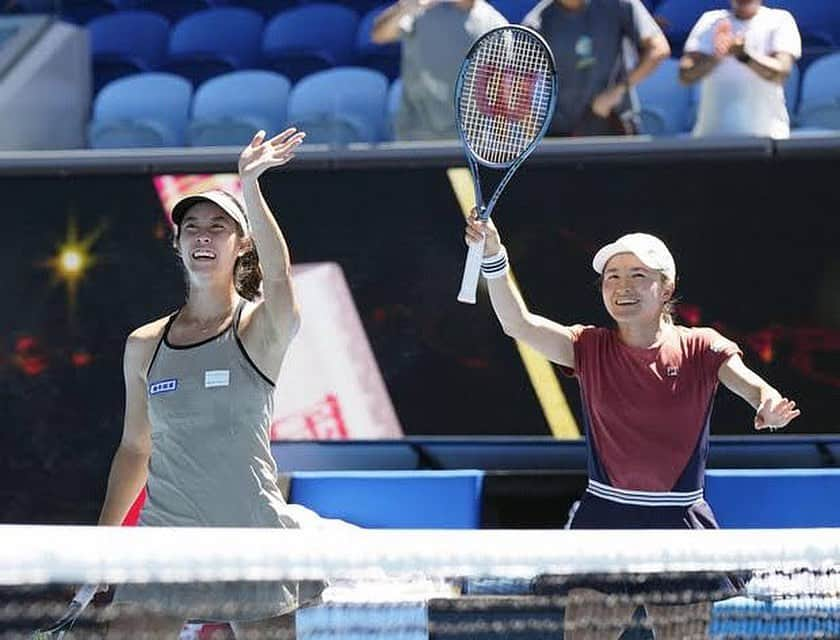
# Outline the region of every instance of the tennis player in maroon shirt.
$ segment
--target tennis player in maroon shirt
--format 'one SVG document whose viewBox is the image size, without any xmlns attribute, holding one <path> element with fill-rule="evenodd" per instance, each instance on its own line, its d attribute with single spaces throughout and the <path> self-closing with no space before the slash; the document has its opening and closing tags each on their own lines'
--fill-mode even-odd
<svg viewBox="0 0 840 640">
<path fill-rule="evenodd" d="M 467 243 L 486 235 L 485 256 L 482 267 L 494 310 L 506 334 L 530 345 L 551 360 L 572 372 L 580 384 L 588 450 L 588 486 L 568 524 L 572 529 L 705 529 L 718 527 L 712 509 L 703 497 L 704 476 L 709 447 L 709 423 L 715 392 L 720 382 L 756 409 L 754 424 L 756 430 L 774 430 L 784 427 L 800 413 L 794 404 L 745 365 L 739 347 L 712 328 L 675 326 L 671 313 L 677 274 L 674 259 L 665 244 L 653 235 L 632 232 L 601 248 L 593 259 L 593 269 L 600 275 L 603 303 L 616 325 L 609 328 L 580 325 L 562 325 L 530 312 L 508 274 L 506 251 L 492 222 L 482 223 L 473 217 L 466 226 Z M 637 605 L 629 603 L 611 608 L 617 620 L 615 630 L 595 629 L 583 620 L 603 619 L 603 601 L 599 602 L 597 593 L 694 593 L 683 606 L 648 605 L 645 613 L 658 638 L 705 638 L 712 600 L 734 594 L 744 586 L 737 576 L 673 581 L 654 580 L 620 584 L 588 581 L 570 590 L 566 618 L 566 639 L 616 638 L 637 612 Z"/>
</svg>

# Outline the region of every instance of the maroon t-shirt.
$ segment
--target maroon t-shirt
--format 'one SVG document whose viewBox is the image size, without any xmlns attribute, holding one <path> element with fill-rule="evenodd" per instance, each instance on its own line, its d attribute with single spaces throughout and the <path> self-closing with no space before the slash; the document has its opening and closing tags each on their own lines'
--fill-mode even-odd
<svg viewBox="0 0 840 640">
<path fill-rule="evenodd" d="M 702 487 L 708 448 L 709 419 L 720 366 L 732 355 L 741 353 L 737 345 L 710 328 L 668 327 L 657 344 L 649 348 L 633 347 L 623 344 L 616 330 L 578 325 L 572 328 L 575 344 L 575 375 L 580 381 L 589 443 L 589 471 L 591 479 L 620 489 L 663 492 L 695 490 Z"/>
</svg>

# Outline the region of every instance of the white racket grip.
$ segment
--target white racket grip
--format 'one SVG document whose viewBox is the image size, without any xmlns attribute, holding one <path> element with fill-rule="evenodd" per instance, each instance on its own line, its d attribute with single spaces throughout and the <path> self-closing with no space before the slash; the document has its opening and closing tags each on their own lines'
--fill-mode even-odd
<svg viewBox="0 0 840 640">
<path fill-rule="evenodd" d="M 89 584 L 84 585 L 78 589 L 72 601 L 79 604 L 83 610 L 88 605 L 95 595 L 100 589 L 100 584 Z"/>
<path fill-rule="evenodd" d="M 485 245 L 485 240 L 483 237 L 480 241 L 469 244 L 469 246 L 460 290 L 457 298 L 459 302 L 473 304 L 476 302 L 476 295 Z"/>
</svg>

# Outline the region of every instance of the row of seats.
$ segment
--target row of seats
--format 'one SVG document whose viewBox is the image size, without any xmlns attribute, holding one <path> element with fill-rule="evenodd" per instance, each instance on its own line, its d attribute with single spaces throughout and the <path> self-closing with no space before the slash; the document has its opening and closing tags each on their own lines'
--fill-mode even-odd
<svg viewBox="0 0 840 640">
<path fill-rule="evenodd" d="M 379 70 L 392 80 L 399 72 L 399 45 L 376 45 L 369 39 L 374 20 L 380 9 L 375 9 L 361 17 L 352 9 L 337 4 L 313 3 L 280 12 L 268 21 L 255 11 L 236 7 L 220 7 L 192 13 L 172 26 L 166 18 L 156 13 L 142 10 L 121 11 L 96 18 L 89 23 L 96 91 L 113 79 L 137 72 L 166 71 L 187 78 L 196 86 L 212 77 L 235 70 L 262 68 L 279 72 L 294 82 L 311 73 L 336 66 L 359 65 Z"/>
<path fill-rule="evenodd" d="M 787 106 L 793 126 L 800 129 L 840 129 L 840 52 L 820 57 L 813 62 L 801 73 L 796 64 L 784 87 Z M 696 115 L 699 86 L 686 87 L 680 83 L 678 77 L 678 60 L 673 58 L 663 62 L 638 88 L 644 132 L 654 135 L 671 135 L 691 131 Z"/>
<path fill-rule="evenodd" d="M 208 80 L 195 90 L 188 80 L 173 74 L 152 72 L 132 75 L 110 83 L 96 96 L 88 142 L 93 148 L 240 145 L 246 143 L 257 128 L 274 133 L 291 124 L 308 131 L 308 142 L 341 145 L 353 142 L 379 142 L 393 138 L 392 124 L 400 99 L 401 83 L 399 79 L 391 82 L 381 72 L 359 67 L 338 67 L 309 75 L 293 85 L 287 78 L 274 72 L 258 70 L 232 72 Z M 840 129 L 840 57 L 840 53 L 820 58 L 808 67 L 800 79 L 797 67 L 785 86 L 787 103 L 795 126 L 804 129 Z M 638 87 L 644 132 L 653 135 L 676 135 L 690 131 L 696 117 L 697 88 L 680 85 L 678 78 L 678 60 L 668 59 Z"/>
<path fill-rule="evenodd" d="M 131 73 L 157 70 L 175 73 L 191 80 L 196 86 L 211 77 L 234 70 L 260 68 L 277 71 L 294 82 L 313 72 L 336 66 L 358 65 L 378 70 L 392 80 L 399 74 L 400 54 L 399 44 L 377 45 L 370 40 L 374 19 L 388 4 L 376 6 L 362 15 L 341 4 L 315 2 L 280 11 L 268 19 L 255 11 L 241 7 L 216 7 L 193 12 L 173 25 L 161 14 L 144 10 L 121 10 L 91 20 L 88 25 L 91 35 L 96 91 L 110 81 Z M 725 0 L 663 0 L 653 8 L 678 54 L 692 26 L 703 11 L 727 4 Z M 820 3 L 821 12 L 803 0 L 797 0 L 788 7 L 798 13 L 797 19 L 806 33 L 806 42 L 840 47 L 840 3 Z M 511 22 L 520 22 L 535 0 L 492 0 Z M 819 26 L 819 30 L 806 30 L 809 24 Z M 812 59 L 806 55 L 804 65 Z"/>
<path fill-rule="evenodd" d="M 224 6 L 235 6 L 249 8 L 258 12 L 266 18 L 291 7 L 308 3 L 313 0 L 59 0 L 16 0 L 7 4 L 3 11 L 23 13 L 57 13 L 63 20 L 82 25 L 94 18 L 121 10 L 136 9 L 148 10 L 161 14 L 173 22 L 191 14 L 209 8 Z M 362 13 L 379 4 L 382 0 L 342 0 L 344 4 Z"/>
<path fill-rule="evenodd" d="M 239 71 L 221 75 L 205 82 L 196 91 L 188 80 L 173 74 L 157 72 L 137 74 L 116 80 L 105 87 L 96 97 L 89 129 L 89 145 L 94 148 L 110 148 L 245 145 L 257 129 L 264 129 L 270 134 L 278 132 L 291 124 L 306 131 L 308 143 L 343 145 L 353 142 L 378 142 L 392 137 L 390 126 L 399 101 L 401 86 L 399 79 L 392 83 L 378 71 L 356 67 L 338 67 L 309 75 L 292 86 L 288 79 L 274 72 L 262 70 Z"/>
<path fill-rule="evenodd" d="M 230 5 L 250 8 L 267 17 L 296 5 L 305 3 L 312 0 L 66 0 L 58 4 L 54 0 L 17 0 L 12 5 L 20 10 L 32 12 L 52 12 L 58 5 L 64 18 L 81 24 L 94 17 L 122 9 L 141 8 L 157 12 L 172 20 L 179 20 L 185 16 L 207 8 Z M 804 36 L 806 46 L 840 47 L 840 3 L 830 0 L 767 0 L 765 4 L 771 7 L 787 9 L 794 15 Z M 691 28 L 704 11 L 730 7 L 730 0 L 643 0 L 647 7 L 659 20 L 673 44 L 680 50 Z M 501 4 L 510 10 L 508 18 L 511 22 L 518 22 L 534 1 L 516 0 L 502 0 Z M 344 3 L 363 13 L 379 4 L 381 0 L 345 0 Z"/>
</svg>

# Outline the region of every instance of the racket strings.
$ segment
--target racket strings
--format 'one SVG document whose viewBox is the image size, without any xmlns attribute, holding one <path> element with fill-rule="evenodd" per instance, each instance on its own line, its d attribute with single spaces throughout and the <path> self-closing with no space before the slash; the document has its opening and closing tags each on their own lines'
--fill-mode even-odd
<svg viewBox="0 0 840 640">
<path fill-rule="evenodd" d="M 489 163 L 503 165 L 512 163 L 530 146 L 539 135 L 549 114 L 553 89 L 552 78 L 553 66 L 544 45 L 527 32 L 519 30 L 499 30 L 486 37 L 476 48 L 466 66 L 459 105 L 459 118 L 466 142 L 478 158 Z"/>
</svg>

